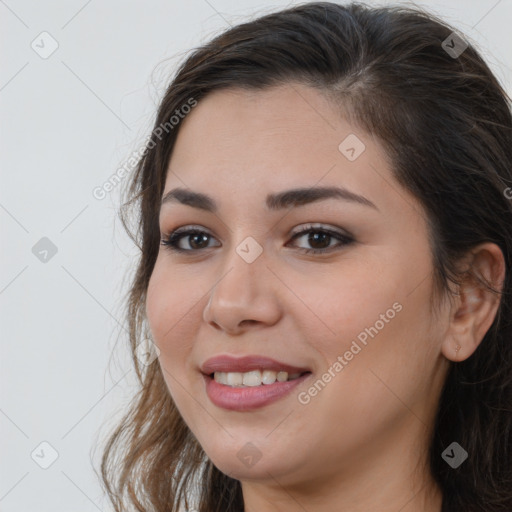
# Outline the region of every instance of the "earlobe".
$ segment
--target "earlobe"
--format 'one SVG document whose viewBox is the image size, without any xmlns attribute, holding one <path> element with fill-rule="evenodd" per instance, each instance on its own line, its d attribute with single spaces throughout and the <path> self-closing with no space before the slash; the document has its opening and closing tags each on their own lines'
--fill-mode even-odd
<svg viewBox="0 0 512 512">
<path fill-rule="evenodd" d="M 484 243 L 474 249 L 469 256 L 469 266 L 464 274 L 464 278 L 455 297 L 450 314 L 450 324 L 442 345 L 442 353 L 448 359 L 455 362 L 463 361 L 471 356 L 478 347 L 495 319 L 500 303 L 500 293 L 503 287 L 505 276 L 505 264 L 503 254 L 500 248 L 494 243 Z M 485 283 L 486 283 L 496 291 L 491 290 Z"/>
</svg>

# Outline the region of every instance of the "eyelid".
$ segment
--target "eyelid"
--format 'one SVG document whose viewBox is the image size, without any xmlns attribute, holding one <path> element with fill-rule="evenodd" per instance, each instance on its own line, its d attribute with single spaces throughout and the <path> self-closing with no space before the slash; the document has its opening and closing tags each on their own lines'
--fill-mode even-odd
<svg viewBox="0 0 512 512">
<path fill-rule="evenodd" d="M 297 234 L 301 234 L 308 231 L 316 230 L 334 234 L 348 238 L 354 238 L 349 232 L 340 228 L 327 225 L 327 224 L 316 222 L 318 223 L 307 223 L 300 226 L 295 230 L 292 231 L 291 236 L 293 237 Z"/>
<path fill-rule="evenodd" d="M 309 230 L 316 229 L 329 232 L 330 231 L 342 236 L 349 238 L 355 238 L 349 232 L 336 227 L 332 227 L 323 223 L 317 222 L 315 223 L 309 223 L 303 224 L 298 227 L 291 232 L 290 235 L 292 237 L 305 231 Z M 167 236 L 171 234 L 177 234 L 195 230 L 208 233 L 210 236 L 214 236 L 211 231 L 204 227 L 200 225 L 191 224 L 189 225 L 185 225 L 172 230 L 166 234 L 162 234 L 161 236 Z"/>
<path fill-rule="evenodd" d="M 210 230 L 201 225 L 189 224 L 187 224 L 179 227 L 170 231 L 170 233 L 179 233 L 197 230 L 198 231 L 206 232 L 210 234 L 211 234 Z"/>
</svg>

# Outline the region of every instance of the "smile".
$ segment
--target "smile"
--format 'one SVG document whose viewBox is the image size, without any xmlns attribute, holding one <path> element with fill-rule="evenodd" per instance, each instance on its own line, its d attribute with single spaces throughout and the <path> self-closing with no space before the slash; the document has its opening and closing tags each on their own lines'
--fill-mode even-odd
<svg viewBox="0 0 512 512">
<path fill-rule="evenodd" d="M 203 375 L 205 382 L 207 395 L 211 402 L 218 407 L 229 410 L 242 411 L 247 411 L 257 409 L 270 404 L 290 394 L 292 390 L 312 375 L 309 371 L 292 380 L 280 381 L 277 380 L 270 384 L 265 384 L 249 386 L 233 386 L 217 382 L 212 376 L 207 376 Z"/>
<path fill-rule="evenodd" d="M 262 356 L 235 357 L 224 355 L 208 359 L 201 367 L 202 376 L 204 380 L 206 393 L 210 401 L 218 407 L 229 410 L 244 411 L 253 410 L 270 404 L 286 396 L 312 374 L 309 369 L 297 367 Z"/>
</svg>

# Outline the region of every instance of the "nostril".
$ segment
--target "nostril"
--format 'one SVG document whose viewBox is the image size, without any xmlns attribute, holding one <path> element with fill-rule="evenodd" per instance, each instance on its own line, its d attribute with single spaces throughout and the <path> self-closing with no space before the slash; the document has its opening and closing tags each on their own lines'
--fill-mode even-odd
<svg viewBox="0 0 512 512">
<path fill-rule="evenodd" d="M 250 319 L 248 320 L 244 320 L 239 324 L 242 325 L 247 324 L 251 325 L 255 323 L 259 323 L 258 322 L 254 320 L 250 320 Z"/>
</svg>

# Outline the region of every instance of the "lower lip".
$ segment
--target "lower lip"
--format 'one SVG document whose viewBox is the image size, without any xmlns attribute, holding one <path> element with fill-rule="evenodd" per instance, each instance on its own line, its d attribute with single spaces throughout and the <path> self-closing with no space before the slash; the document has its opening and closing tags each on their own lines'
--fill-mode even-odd
<svg viewBox="0 0 512 512">
<path fill-rule="evenodd" d="M 287 395 L 295 388 L 311 375 L 311 373 L 307 373 L 293 380 L 282 382 L 277 381 L 273 384 L 250 387 L 233 387 L 216 382 L 212 377 L 202 374 L 206 384 L 206 391 L 208 396 L 212 403 L 221 408 L 229 410 L 244 411 L 253 410 L 264 406 L 274 402 Z"/>
</svg>

